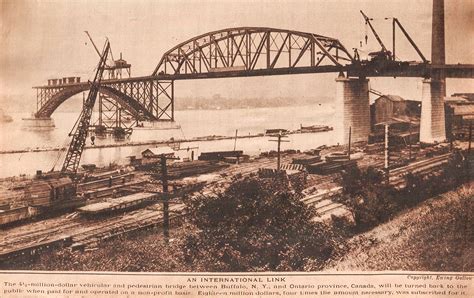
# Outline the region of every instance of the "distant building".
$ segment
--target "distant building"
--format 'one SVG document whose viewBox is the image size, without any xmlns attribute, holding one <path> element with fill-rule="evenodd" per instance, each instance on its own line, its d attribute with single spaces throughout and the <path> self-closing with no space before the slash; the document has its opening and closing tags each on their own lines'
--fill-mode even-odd
<svg viewBox="0 0 474 298">
<path fill-rule="evenodd" d="M 446 127 L 447 135 L 455 138 L 456 139 L 464 139 L 468 138 L 469 130 L 469 125 L 474 124 L 474 97 L 469 97 L 470 94 L 454 94 L 450 97 L 446 97 L 445 100 Z"/>
<path fill-rule="evenodd" d="M 371 106 L 371 129 L 372 131 L 369 137 L 369 143 L 384 141 L 384 125 L 389 123 L 392 134 L 399 136 L 401 141 L 406 142 L 416 142 L 419 138 L 419 126 L 421 115 L 421 101 L 406 100 L 399 96 L 395 95 L 383 95 L 376 99 L 374 103 Z"/>
<path fill-rule="evenodd" d="M 141 152 L 142 156 L 142 165 L 144 165 L 156 163 L 160 161 L 162 155 L 169 158 L 174 157 L 175 152 L 169 147 L 156 147 L 154 148 L 149 148 Z"/>
<path fill-rule="evenodd" d="M 374 115 L 372 116 L 373 125 L 380 123 L 392 122 L 394 120 L 401 120 L 409 122 L 418 122 L 421 114 L 421 102 L 418 101 L 406 100 L 399 96 L 395 95 L 383 95 L 376 99 L 372 110 Z"/>
<path fill-rule="evenodd" d="M 454 97 L 459 98 L 463 98 L 469 101 L 474 102 L 474 93 L 455 93 L 451 96 Z"/>
</svg>

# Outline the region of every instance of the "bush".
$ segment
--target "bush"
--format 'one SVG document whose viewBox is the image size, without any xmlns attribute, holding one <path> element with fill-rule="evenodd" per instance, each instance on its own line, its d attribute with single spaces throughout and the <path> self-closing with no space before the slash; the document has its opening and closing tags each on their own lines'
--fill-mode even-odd
<svg viewBox="0 0 474 298">
<path fill-rule="evenodd" d="M 394 198 L 394 191 L 389 187 L 383 184 L 383 174 L 379 171 L 370 167 L 366 170 L 362 171 L 358 168 L 354 168 L 347 171 L 343 172 L 342 179 L 343 190 L 342 199 L 343 203 L 347 205 L 351 211 L 357 226 L 362 229 L 366 229 L 386 220 L 393 214 L 397 207 Z"/>
<path fill-rule="evenodd" d="M 222 194 L 212 197 L 201 197 L 193 199 L 187 204 L 187 213 L 190 221 L 200 232 L 188 236 L 183 245 L 185 259 L 194 270 L 215 271 L 291 271 L 309 269 L 313 270 L 322 268 L 323 262 L 333 254 L 336 243 L 336 238 L 327 226 L 311 221 L 316 215 L 315 210 L 306 206 L 297 198 L 297 194 L 288 190 L 288 181 L 280 178 L 276 179 L 264 179 L 248 178 L 234 183 Z"/>
<path fill-rule="evenodd" d="M 428 198 L 452 189 L 460 185 L 466 181 L 466 170 L 465 172 L 466 163 L 461 154 L 455 153 L 448 161 L 448 163 L 436 174 L 430 174 L 425 176 L 415 175 L 411 173 L 407 174 L 405 178 L 406 180 L 406 187 L 401 194 L 405 199 L 404 202 L 408 206 L 416 204 Z"/>
</svg>

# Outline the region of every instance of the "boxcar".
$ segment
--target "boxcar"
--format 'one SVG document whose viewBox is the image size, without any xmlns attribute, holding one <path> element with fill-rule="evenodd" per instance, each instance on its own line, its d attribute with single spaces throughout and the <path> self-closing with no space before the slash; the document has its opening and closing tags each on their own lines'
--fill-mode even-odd
<svg viewBox="0 0 474 298">
<path fill-rule="evenodd" d="M 41 207 L 48 207 L 53 206 L 55 207 L 65 201 L 74 199 L 76 194 L 75 186 L 70 178 L 66 177 L 62 177 L 58 178 L 49 178 L 33 180 L 26 188 L 26 198 L 30 206 Z"/>
</svg>

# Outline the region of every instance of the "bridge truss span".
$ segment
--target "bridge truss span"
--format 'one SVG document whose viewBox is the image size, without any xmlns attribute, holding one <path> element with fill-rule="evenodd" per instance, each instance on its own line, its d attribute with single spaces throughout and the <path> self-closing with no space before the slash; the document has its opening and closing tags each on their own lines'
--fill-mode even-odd
<svg viewBox="0 0 474 298">
<path fill-rule="evenodd" d="M 108 80 L 103 80 L 98 92 L 106 96 L 115 103 L 116 107 L 126 111 L 132 115 L 136 120 L 143 121 L 154 121 L 159 120 L 170 121 L 174 121 L 174 81 L 170 80 L 162 80 L 155 77 L 147 77 L 136 79 Z M 45 118 L 50 117 L 57 108 L 68 99 L 81 92 L 87 91 L 90 87 L 89 83 L 85 82 L 83 83 L 53 85 L 34 87 L 37 91 L 37 111 L 34 117 L 41 118 Z"/>
<path fill-rule="evenodd" d="M 354 59 L 345 47 L 336 39 L 311 33 L 279 29 L 258 27 L 241 27 L 239 28 L 229 28 L 200 35 L 177 45 L 165 53 L 153 73 L 154 76 L 179 75 L 195 75 L 197 79 L 201 74 L 209 74 L 223 72 L 251 72 L 261 70 L 266 70 L 271 74 L 272 70 L 308 67 L 329 66 L 341 67 L 344 65 L 353 63 Z"/>
</svg>

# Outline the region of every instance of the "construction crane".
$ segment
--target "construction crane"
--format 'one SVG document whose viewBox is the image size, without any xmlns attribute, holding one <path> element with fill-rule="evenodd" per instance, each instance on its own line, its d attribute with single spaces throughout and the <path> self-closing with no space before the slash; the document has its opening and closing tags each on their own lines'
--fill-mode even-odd
<svg viewBox="0 0 474 298">
<path fill-rule="evenodd" d="M 106 66 L 106 61 L 110 48 L 110 44 L 107 39 L 102 54 L 100 54 L 100 60 L 98 64 L 94 79 L 90 84 L 90 88 L 88 96 L 84 104 L 80 115 L 69 135 L 72 139 L 67 152 L 61 171 L 63 173 L 74 176 L 76 174 L 85 144 L 90 123 L 94 105 L 96 100 L 104 70 Z M 98 52 L 95 45 L 94 46 Z"/>
<path fill-rule="evenodd" d="M 123 59 L 122 58 L 122 53 L 120 53 L 120 58 L 119 60 L 115 60 L 113 54 L 112 49 L 111 47 L 109 51 L 111 58 L 112 62 L 110 64 L 106 62 L 105 70 L 108 72 L 108 79 L 111 79 L 122 78 L 122 73 L 124 69 L 126 73 L 130 78 L 131 74 L 131 64 L 127 63 L 127 61 Z M 95 50 L 99 56 L 100 57 L 101 55 L 98 49 L 88 31 L 84 31 L 88 37 L 94 47 Z"/>
<path fill-rule="evenodd" d="M 395 35 L 397 25 L 399 28 L 402 32 L 411 45 L 413 47 L 424 63 L 425 63 L 429 62 L 427 60 L 416 44 L 397 18 L 392 18 L 392 32 L 393 48 L 392 52 L 393 60 L 395 60 L 396 44 L 396 33 Z M 390 18 L 385 18 L 388 19 Z"/>
<path fill-rule="evenodd" d="M 84 31 L 88 37 L 92 44 L 95 50 L 99 56 L 100 58 L 101 54 L 93 40 L 88 31 Z M 110 47 L 109 52 L 110 50 L 111 59 L 114 61 L 112 50 Z"/>
<path fill-rule="evenodd" d="M 370 53 L 368 54 L 373 57 L 373 60 L 394 60 L 394 58 L 391 53 L 385 46 L 375 29 L 370 21 L 373 20 L 368 17 L 361 9 L 360 12 L 364 18 L 365 20 L 365 24 L 369 26 L 373 34 L 381 47 L 381 51 Z M 366 35 L 366 39 L 367 41 L 367 37 Z"/>
</svg>

